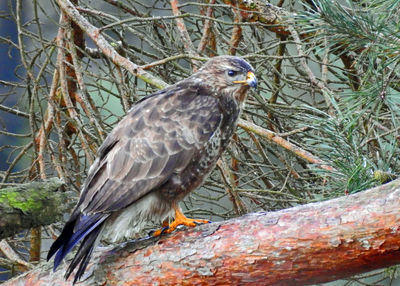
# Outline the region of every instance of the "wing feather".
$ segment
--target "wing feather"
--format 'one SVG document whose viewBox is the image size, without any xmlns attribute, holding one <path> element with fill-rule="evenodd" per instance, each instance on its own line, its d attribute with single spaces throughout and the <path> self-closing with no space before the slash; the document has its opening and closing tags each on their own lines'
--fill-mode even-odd
<svg viewBox="0 0 400 286">
<path fill-rule="evenodd" d="M 174 174 L 182 171 L 193 159 L 195 154 L 201 150 L 203 146 L 217 129 L 222 119 L 222 115 L 219 109 L 218 99 L 203 92 L 199 94 L 200 89 L 195 86 L 178 86 L 140 101 L 114 129 L 107 138 L 99 150 L 98 158 L 89 171 L 88 178 L 81 196 L 80 207 L 81 211 L 86 214 L 92 214 L 102 212 L 110 212 L 125 208 L 167 181 Z"/>
</svg>

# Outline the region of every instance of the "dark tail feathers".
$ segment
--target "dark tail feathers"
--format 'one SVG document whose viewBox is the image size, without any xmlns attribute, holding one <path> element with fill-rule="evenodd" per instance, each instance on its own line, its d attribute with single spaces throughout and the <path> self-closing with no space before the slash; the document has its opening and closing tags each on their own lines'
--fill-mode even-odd
<svg viewBox="0 0 400 286">
<path fill-rule="evenodd" d="M 78 251 L 73 259 L 66 272 L 65 276 L 66 280 L 79 264 L 79 267 L 74 279 L 74 283 L 80 279 L 84 272 L 90 259 L 97 238 L 101 230 L 103 224 L 108 215 L 98 214 L 85 216 L 85 215 L 72 216 L 70 220 L 65 225 L 60 235 L 50 248 L 47 258 L 48 261 L 55 253 L 54 266 L 54 272 L 61 262 L 72 249 L 76 245 L 83 239 Z"/>
</svg>

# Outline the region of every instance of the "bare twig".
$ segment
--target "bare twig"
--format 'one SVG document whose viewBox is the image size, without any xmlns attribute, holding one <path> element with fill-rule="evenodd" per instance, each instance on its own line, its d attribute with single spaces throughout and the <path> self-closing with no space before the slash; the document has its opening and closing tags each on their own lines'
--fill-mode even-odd
<svg viewBox="0 0 400 286">
<path fill-rule="evenodd" d="M 197 51 L 198 53 L 202 53 L 206 47 L 208 42 L 209 42 L 209 39 L 212 26 L 212 22 L 209 18 L 204 21 L 204 25 L 202 37 L 198 46 Z M 213 11 L 213 7 L 211 6 L 210 5 L 207 9 L 206 14 L 207 17 L 212 18 Z M 215 4 L 216 1 L 215 0 L 211 0 L 209 4 L 211 5 Z"/>
<path fill-rule="evenodd" d="M 194 59 L 200 62 L 201 61 L 205 61 L 206 59 L 206 58 L 198 56 L 194 57 L 194 56 L 184 54 L 180 54 L 180 55 L 171 56 L 158 61 L 153 62 L 142 66 L 140 67 L 145 70 L 150 69 L 156 66 L 161 65 L 162 65 L 171 61 L 173 61 L 184 58 L 193 59 Z"/>
<path fill-rule="evenodd" d="M 297 51 L 300 57 L 300 62 L 304 71 L 305 71 L 308 76 L 310 81 L 312 84 L 320 89 L 323 94 L 324 92 L 326 96 L 333 97 L 333 93 L 322 81 L 318 80 L 308 65 L 306 61 L 307 57 L 304 52 L 303 50 L 302 43 L 301 41 L 298 33 L 292 25 L 291 24 L 288 28 L 294 40 L 296 45 Z"/>
<path fill-rule="evenodd" d="M 287 141 L 281 137 L 277 136 L 277 134 L 273 132 L 266 129 L 260 127 L 250 122 L 243 120 L 239 120 L 238 126 L 244 129 L 255 133 L 260 136 L 267 139 L 292 152 L 301 158 L 313 164 L 318 164 L 320 168 L 330 171 L 336 171 L 333 167 L 327 165 L 320 159 L 316 157 L 310 153 Z"/>
<path fill-rule="evenodd" d="M 188 32 L 185 24 L 182 18 L 176 18 L 175 20 L 177 24 L 177 27 L 180 33 L 181 39 L 187 53 L 192 56 L 198 56 Z M 178 0 L 170 0 L 172 11 L 175 17 L 176 16 L 180 16 L 181 14 L 178 7 Z M 200 65 L 200 63 L 194 60 L 191 61 L 192 65 L 192 69 L 195 73 L 197 70 Z"/>
<path fill-rule="evenodd" d="M 86 32 L 88 36 L 92 39 L 105 55 L 111 59 L 114 63 L 123 67 L 127 70 L 132 74 L 138 77 L 147 83 L 156 87 L 162 88 L 168 85 L 165 82 L 151 75 L 135 64 L 126 58 L 120 56 L 110 44 L 106 40 L 100 33 L 100 30 L 92 25 L 83 17 L 79 13 L 72 3 L 68 0 L 58 0 L 58 3 L 62 9 L 80 28 Z"/>
<path fill-rule="evenodd" d="M 226 185 L 226 190 L 229 195 L 230 201 L 231 199 L 236 214 L 238 215 L 245 214 L 247 211 L 245 205 L 240 198 L 237 193 L 236 188 L 237 182 L 235 182 L 234 174 L 232 174 L 229 170 L 227 165 L 222 158 L 218 160 L 217 165 L 220 170 L 222 178 Z"/>
<path fill-rule="evenodd" d="M 231 55 L 235 55 L 242 37 L 242 28 L 240 24 L 240 23 L 242 19 L 240 12 L 235 9 L 233 9 L 234 15 L 235 15 L 234 20 L 234 22 L 238 24 L 233 27 L 231 38 L 230 40 L 229 51 L 228 53 Z M 231 4 L 235 7 L 237 5 L 235 4 Z"/>
<path fill-rule="evenodd" d="M 3 240 L 0 241 L 0 249 L 4 255 L 14 263 L 16 263 L 22 265 L 28 269 L 32 269 L 34 266 L 30 263 L 26 261 L 16 252 L 14 250 L 9 244 L 7 241 L 3 239 Z"/>
<path fill-rule="evenodd" d="M 100 123 L 100 116 L 98 111 L 96 107 L 93 103 L 88 95 L 88 93 L 83 77 L 82 72 L 82 68 L 80 62 L 81 60 L 77 53 L 75 45 L 70 45 L 70 52 L 72 59 L 77 82 L 82 93 L 74 92 L 73 94 L 76 100 L 80 105 L 86 114 L 90 121 L 95 127 L 100 138 L 103 141 L 105 137 L 105 132 L 103 128 Z M 71 32 L 71 36 L 74 37 L 75 33 Z M 70 40 L 74 41 L 73 38 Z"/>
</svg>

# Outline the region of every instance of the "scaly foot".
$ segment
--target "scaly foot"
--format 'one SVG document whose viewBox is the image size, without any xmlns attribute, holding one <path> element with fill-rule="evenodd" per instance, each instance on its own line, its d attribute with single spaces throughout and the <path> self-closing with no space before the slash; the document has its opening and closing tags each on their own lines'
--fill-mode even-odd
<svg viewBox="0 0 400 286">
<path fill-rule="evenodd" d="M 169 225 L 165 225 L 165 223 L 163 223 L 163 228 L 157 230 L 151 233 L 152 236 L 160 236 L 161 234 L 174 232 L 173 231 L 180 225 L 184 225 L 188 227 L 194 227 L 199 224 L 210 223 L 210 221 L 201 219 L 193 219 L 185 217 L 185 216 L 176 206 L 175 211 L 175 220 L 171 223 Z"/>
</svg>

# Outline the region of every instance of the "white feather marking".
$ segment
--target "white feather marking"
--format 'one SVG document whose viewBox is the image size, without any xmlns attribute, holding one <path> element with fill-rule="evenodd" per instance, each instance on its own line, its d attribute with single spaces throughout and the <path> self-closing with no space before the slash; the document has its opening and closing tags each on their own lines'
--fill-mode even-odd
<svg viewBox="0 0 400 286">
<path fill-rule="evenodd" d="M 133 204 L 112 217 L 107 221 L 102 234 L 103 236 L 101 239 L 109 243 L 117 243 L 129 239 L 135 238 L 143 229 L 148 223 L 161 224 L 168 216 L 173 217 L 174 213 L 170 205 L 163 202 L 155 193 L 150 193 Z"/>
</svg>

